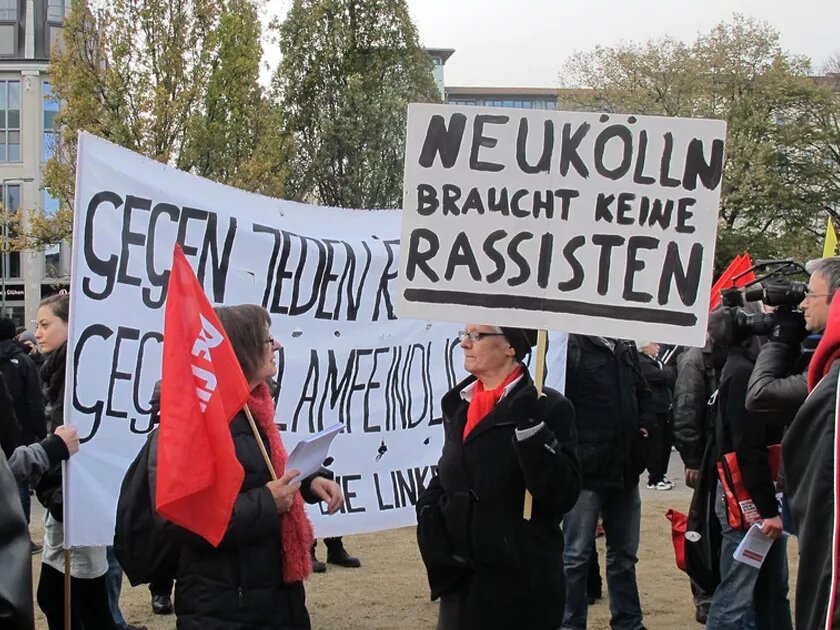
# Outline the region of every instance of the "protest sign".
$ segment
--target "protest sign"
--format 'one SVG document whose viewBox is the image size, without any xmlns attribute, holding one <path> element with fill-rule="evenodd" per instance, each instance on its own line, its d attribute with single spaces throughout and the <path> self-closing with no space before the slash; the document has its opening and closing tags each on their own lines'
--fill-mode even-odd
<svg viewBox="0 0 840 630">
<path fill-rule="evenodd" d="M 87 134 L 81 134 L 78 157 L 65 420 L 77 426 L 84 444 L 68 465 L 65 521 L 71 546 L 111 544 L 116 502 L 123 475 L 151 429 L 149 398 L 161 371 L 164 307 L 174 244 L 179 241 L 209 300 L 215 304 L 258 303 L 272 314 L 272 335 L 282 343 L 276 418 L 289 451 L 304 437 L 340 421 L 346 427 L 330 448 L 334 471 L 347 500 L 340 514 L 329 517 L 314 506 L 310 510 L 318 536 L 367 532 L 413 524 L 416 495 L 432 476 L 442 445 L 440 397 L 465 376 L 456 333 L 462 326 L 396 318 L 393 308 L 399 251 L 400 210 L 344 210 L 287 202 L 247 193 L 178 171 Z M 549 382 L 562 387 L 566 340 L 557 336 L 549 351 Z"/>
<path fill-rule="evenodd" d="M 397 311 L 402 318 L 424 316 L 446 321 L 481 321 L 626 338 L 644 338 L 696 346 L 704 343 L 724 154 L 725 123 L 721 121 L 593 113 L 539 111 L 415 104 L 409 106 L 404 187 L 404 215 Z"/>
</svg>

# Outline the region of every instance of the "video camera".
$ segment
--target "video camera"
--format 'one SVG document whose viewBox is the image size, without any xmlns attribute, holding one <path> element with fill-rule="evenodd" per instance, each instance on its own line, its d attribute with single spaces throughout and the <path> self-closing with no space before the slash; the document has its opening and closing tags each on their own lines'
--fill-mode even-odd
<svg viewBox="0 0 840 630">
<path fill-rule="evenodd" d="M 742 288 L 732 287 L 721 292 L 721 304 L 728 309 L 736 330 L 741 336 L 754 335 L 770 335 L 778 324 L 780 312 L 792 312 L 798 310 L 798 306 L 805 298 L 808 288 L 807 282 L 786 279 L 790 276 L 808 275 L 804 265 L 791 259 L 759 261 L 751 268 L 733 279 L 733 283 L 739 278 L 751 272 L 757 274 L 756 279 Z M 749 313 L 744 310 L 745 302 L 761 301 L 766 305 L 775 307 L 774 312 L 764 313 Z M 764 275 L 757 276 L 764 271 Z"/>
</svg>

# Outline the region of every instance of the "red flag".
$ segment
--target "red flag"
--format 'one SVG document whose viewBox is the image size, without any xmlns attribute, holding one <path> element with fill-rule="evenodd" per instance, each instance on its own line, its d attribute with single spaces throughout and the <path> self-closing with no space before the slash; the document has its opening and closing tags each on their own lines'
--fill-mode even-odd
<svg viewBox="0 0 840 630">
<path fill-rule="evenodd" d="M 749 254 L 742 254 L 734 259 L 713 285 L 710 295 L 709 311 L 713 310 L 721 301 L 721 291 L 734 286 L 742 287 L 754 281 L 756 276 L 751 272 L 742 276 L 733 283 L 733 278 L 745 272 L 753 266 Z"/>
<path fill-rule="evenodd" d="M 176 244 L 165 311 L 163 366 L 156 502 L 157 511 L 167 519 L 203 537 L 215 546 L 219 544 L 227 528 L 245 473 L 236 457 L 228 424 L 249 398 L 249 389 L 235 353 L 180 246 Z"/>
</svg>

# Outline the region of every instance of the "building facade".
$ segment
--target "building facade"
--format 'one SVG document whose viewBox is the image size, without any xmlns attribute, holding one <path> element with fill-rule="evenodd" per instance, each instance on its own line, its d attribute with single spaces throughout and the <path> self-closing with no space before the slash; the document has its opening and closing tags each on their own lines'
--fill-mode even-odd
<svg viewBox="0 0 840 630">
<path fill-rule="evenodd" d="M 67 289 L 69 282 L 69 243 L 58 243 L 39 251 L 9 252 L 8 239 L 12 229 L 6 213 L 22 211 L 24 230 L 31 213 L 43 210 L 48 213 L 56 211 L 59 205 L 42 186 L 43 167 L 53 152 L 57 137 L 53 122 L 59 104 L 52 98 L 48 73 L 49 54 L 53 44 L 60 40 L 65 17 L 70 9 L 70 0 L 0 0 L 0 182 L 2 209 L 0 216 L 0 311 L 14 319 L 18 325 L 33 329 L 38 305 L 42 298 Z"/>
</svg>

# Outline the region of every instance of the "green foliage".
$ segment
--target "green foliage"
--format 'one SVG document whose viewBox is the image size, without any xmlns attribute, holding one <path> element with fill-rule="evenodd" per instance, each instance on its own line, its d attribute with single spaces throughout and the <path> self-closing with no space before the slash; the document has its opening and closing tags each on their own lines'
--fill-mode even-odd
<svg viewBox="0 0 840 630">
<path fill-rule="evenodd" d="M 781 50 L 778 34 L 766 23 L 736 15 L 731 22 L 720 24 L 689 45 L 668 38 L 642 44 L 626 43 L 610 48 L 599 47 L 573 55 L 566 64 L 565 81 L 593 89 L 586 97 L 574 92 L 559 107 L 673 116 L 715 118 L 727 121 L 726 155 L 716 256 L 718 265 L 727 263 L 738 253 L 749 251 L 754 258 L 790 256 L 809 258 L 820 255 L 825 223 L 824 205 L 840 205 L 840 136 L 837 132 L 838 98 L 829 86 L 818 85 L 808 76 L 809 60 Z"/>
<path fill-rule="evenodd" d="M 285 21 L 277 27 L 282 54 L 282 60 L 273 79 L 273 85 L 280 98 L 285 127 L 294 142 L 294 156 L 291 162 L 287 193 L 290 198 L 342 207 L 367 208 L 400 207 L 402 200 L 402 182 L 407 103 L 438 101 L 439 95 L 432 75 L 430 58 L 420 46 L 404 0 L 295 0 Z"/>
<path fill-rule="evenodd" d="M 45 185 L 67 210 L 73 206 L 77 133 L 85 130 L 154 159 L 248 190 L 279 195 L 283 189 L 287 144 L 281 136 L 279 113 L 257 82 L 262 51 L 260 43 L 261 32 L 257 12 L 260 0 L 74 0 L 70 15 L 65 20 L 64 43 L 53 50 L 50 70 L 53 93 L 62 102 L 56 120 L 62 131 L 60 147 L 45 168 Z M 53 242 L 57 236 L 70 237 L 70 213 L 64 210 L 56 221 L 42 216 L 33 221 L 29 243 Z"/>
</svg>

